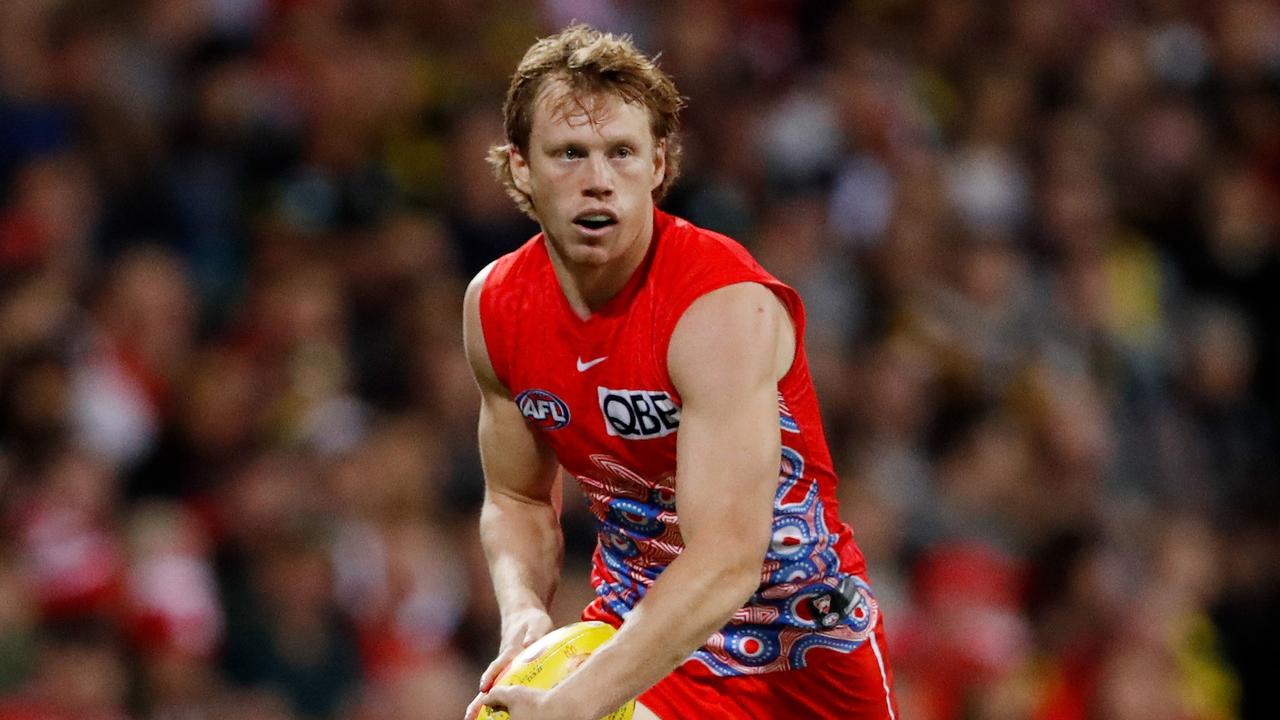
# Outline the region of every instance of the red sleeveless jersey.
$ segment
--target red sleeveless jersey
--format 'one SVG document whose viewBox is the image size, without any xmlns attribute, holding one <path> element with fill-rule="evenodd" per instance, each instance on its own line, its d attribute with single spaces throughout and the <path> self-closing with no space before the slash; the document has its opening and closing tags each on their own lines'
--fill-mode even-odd
<svg viewBox="0 0 1280 720">
<path fill-rule="evenodd" d="M 716 288 L 753 281 L 771 289 L 788 308 L 796 328 L 796 360 L 778 385 L 781 445 L 779 481 L 774 503 L 773 539 L 761 569 L 759 587 L 747 604 L 692 657 L 719 676 L 746 675 L 803 667 L 808 649 L 819 646 L 849 652 L 861 645 L 875 626 L 879 611 L 865 580 L 864 561 L 849 528 L 838 518 L 834 472 L 803 347 L 804 309 L 797 293 L 770 275 L 735 241 L 655 210 L 654 237 L 646 257 L 619 294 L 585 321 L 576 316 L 562 293 L 541 233 L 495 262 L 484 284 L 479 306 L 483 332 L 492 366 L 529 424 L 554 451 L 562 467 L 579 481 L 599 522 L 592 577 L 597 597 L 583 616 L 618 623 L 641 600 L 651 583 L 682 550 L 676 494 L 676 454 L 681 402 L 667 371 L 667 350 L 675 324 L 693 301 Z M 822 628 L 816 620 L 814 602 L 850 576 L 857 587 L 845 617 L 833 628 Z"/>
</svg>

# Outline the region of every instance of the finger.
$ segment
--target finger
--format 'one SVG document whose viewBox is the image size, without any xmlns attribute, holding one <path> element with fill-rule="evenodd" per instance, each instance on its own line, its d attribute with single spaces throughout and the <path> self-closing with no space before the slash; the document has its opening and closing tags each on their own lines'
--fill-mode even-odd
<svg viewBox="0 0 1280 720">
<path fill-rule="evenodd" d="M 514 704 L 519 705 L 530 702 L 546 691 L 518 685 L 505 685 L 503 686 L 496 686 L 489 692 L 482 694 L 481 700 L 483 704 L 492 707 L 499 706 L 508 707 Z"/>
<path fill-rule="evenodd" d="M 508 717 L 505 704 L 493 698 L 492 693 L 479 693 L 468 708 L 467 720 L 475 720 L 483 708 L 488 707 L 491 711 L 491 717 L 504 719 Z"/>
<path fill-rule="evenodd" d="M 490 717 L 496 720 L 507 720 L 508 716 L 505 706 L 501 706 L 490 698 L 487 693 L 479 693 L 471 702 L 468 706 L 464 716 L 464 720 L 475 720 L 484 708 L 488 707 L 491 711 Z"/>
<path fill-rule="evenodd" d="M 481 676 L 479 688 L 481 692 L 488 691 L 492 686 L 494 682 L 508 666 L 516 654 L 523 648 L 519 646 L 513 646 L 508 648 L 498 655 L 489 665 Z"/>
<path fill-rule="evenodd" d="M 480 699 L 482 705 L 486 705 L 492 708 L 502 707 L 503 708 L 507 707 L 512 700 L 512 694 L 513 687 L 503 686 L 499 686 L 488 692 L 482 694 Z"/>
<path fill-rule="evenodd" d="M 482 700 L 483 693 L 476 696 L 469 704 L 466 709 L 464 716 L 464 720 L 475 720 L 483 706 Z"/>
</svg>

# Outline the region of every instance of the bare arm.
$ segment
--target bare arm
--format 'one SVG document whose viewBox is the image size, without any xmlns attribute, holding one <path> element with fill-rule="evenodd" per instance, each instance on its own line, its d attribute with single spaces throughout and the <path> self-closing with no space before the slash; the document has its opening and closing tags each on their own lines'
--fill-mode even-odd
<svg viewBox="0 0 1280 720">
<path fill-rule="evenodd" d="M 481 538 L 502 620 L 502 637 L 499 655 L 481 679 L 483 689 L 516 652 L 553 628 L 547 610 L 559 581 L 564 542 L 554 499 L 559 490 L 555 457 L 530 429 L 509 394 L 494 373 L 481 327 L 479 299 L 488 268 L 469 284 L 464 303 L 464 346 L 474 375 L 482 393 L 478 435 L 486 486 L 481 515 Z"/>
<path fill-rule="evenodd" d="M 602 647 L 579 671 L 547 694 L 546 705 L 567 711 L 570 717 L 597 718 L 607 713 L 667 675 L 728 621 L 758 587 L 761 567 L 771 534 L 773 500 L 778 476 L 780 449 L 777 383 L 794 358 L 794 331 L 785 308 L 768 289 L 756 284 L 739 284 L 715 291 L 696 301 L 679 321 L 668 352 L 669 373 L 683 400 L 677 450 L 677 507 L 685 549 L 658 578 L 611 642 Z"/>
</svg>

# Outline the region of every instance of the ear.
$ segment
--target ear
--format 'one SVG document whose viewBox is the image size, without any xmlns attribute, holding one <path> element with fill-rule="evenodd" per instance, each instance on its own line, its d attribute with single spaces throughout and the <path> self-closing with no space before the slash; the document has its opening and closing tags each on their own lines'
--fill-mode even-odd
<svg viewBox="0 0 1280 720">
<path fill-rule="evenodd" d="M 514 144 L 509 144 L 509 164 L 514 186 L 518 191 L 527 196 L 531 196 L 530 185 L 530 170 L 528 162 Z"/>
<path fill-rule="evenodd" d="M 666 158 L 667 140 L 664 138 L 655 143 L 654 154 L 654 179 L 651 187 L 651 191 L 655 190 L 661 185 L 665 178 L 666 170 Z"/>
</svg>

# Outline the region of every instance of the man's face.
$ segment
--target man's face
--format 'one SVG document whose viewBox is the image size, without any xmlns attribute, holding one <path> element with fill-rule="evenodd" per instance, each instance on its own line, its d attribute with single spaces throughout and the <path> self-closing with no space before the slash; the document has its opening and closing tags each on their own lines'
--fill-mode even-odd
<svg viewBox="0 0 1280 720">
<path fill-rule="evenodd" d="M 652 228 L 653 190 L 662 182 L 665 171 L 664 142 L 654 142 L 648 109 L 640 105 L 625 102 L 618 96 L 606 93 L 574 98 L 562 81 L 552 80 L 544 86 L 535 103 L 527 155 L 512 151 L 512 171 L 516 187 L 532 198 L 534 211 L 556 254 L 569 266 L 600 267 L 620 257 L 642 252 Z"/>
</svg>

